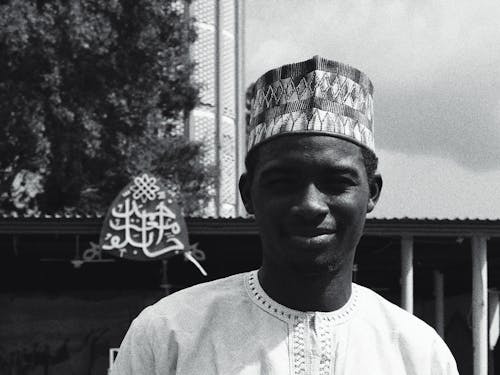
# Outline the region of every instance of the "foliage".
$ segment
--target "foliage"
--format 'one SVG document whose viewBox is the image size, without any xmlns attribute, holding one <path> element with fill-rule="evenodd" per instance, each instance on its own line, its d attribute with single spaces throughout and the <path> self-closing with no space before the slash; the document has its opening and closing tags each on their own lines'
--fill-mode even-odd
<svg viewBox="0 0 500 375">
<path fill-rule="evenodd" d="M 202 208 L 213 174 L 201 164 L 202 150 L 200 145 L 188 142 L 179 132 L 184 116 L 196 105 L 198 89 L 190 80 L 193 67 L 187 60 L 189 44 L 196 40 L 192 20 L 183 15 L 179 0 L 9 0 L 0 3 L 0 154 L 0 212 L 16 212 L 26 214 L 70 211 L 103 213 L 114 197 L 135 173 L 145 171 L 160 172 L 165 177 L 180 184 L 181 201 L 187 202 L 186 213 L 194 213 Z M 14 196 L 24 197 L 15 201 Z"/>
</svg>

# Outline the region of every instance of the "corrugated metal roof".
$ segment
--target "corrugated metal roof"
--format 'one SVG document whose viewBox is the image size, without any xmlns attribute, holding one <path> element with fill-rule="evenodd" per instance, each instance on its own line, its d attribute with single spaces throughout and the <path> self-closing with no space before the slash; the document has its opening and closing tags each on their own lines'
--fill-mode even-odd
<svg viewBox="0 0 500 375">
<path fill-rule="evenodd" d="M 92 214 L 69 213 L 59 214 L 61 213 L 49 214 L 22 215 L 15 214 L 17 213 L 7 214 L 4 213 L 0 215 L 0 218 L 5 219 L 95 219 L 104 218 L 104 215 L 96 213 Z"/>
<path fill-rule="evenodd" d="M 403 217 L 405 218 L 367 218 L 364 234 L 375 236 L 402 236 L 406 235 L 425 236 L 454 236 L 467 237 L 481 235 L 492 237 L 500 237 L 500 219 L 490 219 L 458 218 L 454 219 L 418 218 Z M 86 215 L 45 215 L 37 217 L 15 217 L 3 215 L 0 219 L 0 234 L 88 234 L 95 235 L 100 233 L 103 219 L 102 215 L 98 216 Z M 258 235 L 258 229 L 253 218 L 239 218 L 192 217 L 186 219 L 189 233 L 193 235 Z"/>
<path fill-rule="evenodd" d="M 368 221 L 369 219 L 378 220 L 408 220 L 431 221 L 459 221 L 457 222 L 464 221 L 499 221 L 500 217 L 486 217 L 488 216 L 480 217 L 468 217 L 464 216 L 450 217 L 445 217 L 431 216 L 427 217 L 407 216 L 382 216 L 371 215 L 367 216 Z"/>
<path fill-rule="evenodd" d="M 481 221 L 492 222 L 500 220 L 500 216 L 496 217 L 490 217 L 486 216 L 482 217 L 468 217 L 464 216 L 450 217 L 440 217 L 436 216 L 430 217 L 404 216 L 379 216 L 371 214 L 367 216 L 367 220 L 385 220 L 389 221 L 400 220 L 435 221 Z M 0 219 L 17 219 L 21 220 L 30 219 L 63 219 L 104 219 L 105 215 L 100 213 L 85 214 L 77 213 L 64 213 L 27 215 L 9 214 L 2 213 L 4 214 L 0 214 Z M 221 217 L 209 216 L 194 216 L 189 219 L 221 220 L 253 220 L 251 216 L 226 217 L 220 216 Z"/>
</svg>

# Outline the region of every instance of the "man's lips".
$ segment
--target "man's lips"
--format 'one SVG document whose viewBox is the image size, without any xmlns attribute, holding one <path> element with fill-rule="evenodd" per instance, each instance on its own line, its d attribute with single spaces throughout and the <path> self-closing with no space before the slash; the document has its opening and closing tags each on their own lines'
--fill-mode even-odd
<svg viewBox="0 0 500 375">
<path fill-rule="evenodd" d="M 322 250 L 326 247 L 330 246 L 336 235 L 335 231 L 321 231 L 316 230 L 312 231 L 303 231 L 290 233 L 288 237 L 290 244 L 296 247 L 313 250 L 314 249 Z"/>
<path fill-rule="evenodd" d="M 297 229 L 292 229 L 288 231 L 289 235 L 293 237 L 297 237 L 312 238 L 320 236 L 328 235 L 332 235 L 336 233 L 336 230 L 332 229 L 324 228 L 313 228 L 309 229 L 305 228 L 295 228 Z"/>
<path fill-rule="evenodd" d="M 336 234 L 336 230 L 331 228 L 317 227 L 302 227 L 295 227 L 289 228 L 288 235 L 290 241 L 296 246 L 307 248 L 322 248 L 330 243 L 334 239 Z"/>
</svg>

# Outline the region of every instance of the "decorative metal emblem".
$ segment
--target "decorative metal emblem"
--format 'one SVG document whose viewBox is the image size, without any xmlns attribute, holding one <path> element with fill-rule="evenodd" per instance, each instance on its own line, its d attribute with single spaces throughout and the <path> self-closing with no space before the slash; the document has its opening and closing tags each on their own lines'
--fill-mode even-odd
<svg viewBox="0 0 500 375">
<path fill-rule="evenodd" d="M 186 225 L 178 205 L 168 192 L 164 183 L 158 178 L 145 173 L 141 176 L 135 177 L 120 193 L 109 209 L 101 232 L 100 245 L 103 251 L 124 258 L 136 260 L 151 260 L 164 259 L 190 249 Z"/>
</svg>

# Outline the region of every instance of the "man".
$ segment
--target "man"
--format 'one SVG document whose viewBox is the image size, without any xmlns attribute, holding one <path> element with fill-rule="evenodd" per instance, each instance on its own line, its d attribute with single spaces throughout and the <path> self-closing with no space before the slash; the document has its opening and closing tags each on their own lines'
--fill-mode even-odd
<svg viewBox="0 0 500 375">
<path fill-rule="evenodd" d="M 372 105 L 373 86 L 365 74 L 349 66 L 318 57 L 307 61 L 283 66 L 263 75 L 255 84 L 246 164 L 247 172 L 240 178 L 240 192 L 247 211 L 255 216 L 262 240 L 263 264 L 259 270 L 195 286 L 176 293 L 145 309 L 133 323 L 122 344 L 113 374 L 348 374 L 419 375 L 458 374 L 455 361 L 443 341 L 428 325 L 364 287 L 352 283 L 352 272 L 355 249 L 362 235 L 366 214 L 375 208 L 382 186 L 381 176 L 376 173 L 377 159 L 374 153 Z"/>
</svg>

